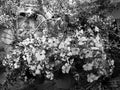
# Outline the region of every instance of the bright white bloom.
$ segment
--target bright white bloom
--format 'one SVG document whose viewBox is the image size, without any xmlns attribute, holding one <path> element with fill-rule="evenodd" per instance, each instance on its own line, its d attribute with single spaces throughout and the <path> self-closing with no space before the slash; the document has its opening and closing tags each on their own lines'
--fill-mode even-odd
<svg viewBox="0 0 120 90">
<path fill-rule="evenodd" d="M 95 42 L 96 47 L 100 47 L 99 48 L 103 47 L 100 36 L 98 34 L 95 39 L 92 40 Z"/>
<path fill-rule="evenodd" d="M 83 30 L 78 31 L 77 29 L 76 32 L 75 36 L 77 37 L 81 37 L 83 34 L 84 33 Z"/>
<path fill-rule="evenodd" d="M 36 69 L 35 74 L 40 74 L 41 73 L 39 69 Z"/>
<path fill-rule="evenodd" d="M 63 66 L 62 67 L 62 72 L 65 73 L 69 73 L 71 66 L 69 63 L 67 63 Z"/>
<path fill-rule="evenodd" d="M 71 37 L 67 37 L 64 43 L 67 45 L 70 45 L 70 41 L 72 41 L 72 38 Z"/>
<path fill-rule="evenodd" d="M 71 51 L 67 53 L 68 56 L 72 56 L 72 52 Z"/>
<path fill-rule="evenodd" d="M 37 69 L 43 70 L 43 67 L 39 64 L 37 67 Z"/>
<path fill-rule="evenodd" d="M 75 0 L 69 0 L 69 5 L 71 6 L 75 6 L 76 4 Z"/>
<path fill-rule="evenodd" d="M 92 50 L 99 50 L 99 48 L 97 47 L 91 47 Z"/>
<path fill-rule="evenodd" d="M 54 75 L 53 74 L 52 72 L 48 71 L 46 71 L 46 77 L 51 80 L 53 80 Z"/>
<path fill-rule="evenodd" d="M 82 41 L 86 41 L 89 40 L 85 37 L 81 37 L 80 40 Z"/>
<path fill-rule="evenodd" d="M 93 57 L 93 51 L 88 51 L 86 52 L 85 53 L 85 58 Z"/>
<path fill-rule="evenodd" d="M 36 52 L 36 48 L 32 47 L 32 53 L 35 53 Z"/>
<path fill-rule="evenodd" d="M 22 56 L 24 60 L 27 60 L 26 56 Z"/>
<path fill-rule="evenodd" d="M 81 4 L 86 3 L 84 2 L 90 3 L 92 1 L 90 0 L 79 0 Z"/>
<path fill-rule="evenodd" d="M 57 47 L 58 43 L 59 45 L 59 40 L 53 37 L 54 38 L 49 38 L 48 41 L 49 46 L 52 47 Z"/>
<path fill-rule="evenodd" d="M 30 64 L 32 60 L 31 56 L 27 55 L 26 59 L 27 59 L 28 64 Z"/>
<path fill-rule="evenodd" d="M 78 55 L 80 50 L 78 49 L 80 48 L 71 48 L 71 51 L 72 55 Z"/>
<path fill-rule="evenodd" d="M 59 46 L 59 49 L 65 48 L 65 43 L 63 42 L 61 42 Z"/>
<path fill-rule="evenodd" d="M 28 66 L 30 67 L 30 70 L 35 70 L 36 68 L 35 64 L 34 66 L 32 65 Z"/>
<path fill-rule="evenodd" d="M 88 74 L 87 77 L 87 81 L 91 83 L 96 80 L 98 80 L 99 76 L 97 76 L 92 73 L 90 74 Z"/>
<path fill-rule="evenodd" d="M 16 69 L 20 67 L 19 66 L 16 62 L 14 65 L 15 70 Z"/>
<path fill-rule="evenodd" d="M 80 41 L 79 41 L 78 45 L 84 45 L 84 42 Z"/>
<path fill-rule="evenodd" d="M 8 59 L 12 58 L 11 57 L 10 53 L 9 55 L 8 53 L 6 57 L 8 58 L 6 59 Z"/>
<path fill-rule="evenodd" d="M 46 38 L 47 37 L 43 36 L 42 35 L 41 40 L 44 44 L 46 40 Z"/>
<path fill-rule="evenodd" d="M 61 58 L 62 57 L 65 57 L 67 55 L 64 53 L 60 53 Z"/>
<path fill-rule="evenodd" d="M 93 63 L 86 63 L 88 64 L 83 65 L 83 69 L 86 71 L 92 70 L 93 68 Z"/>
<path fill-rule="evenodd" d="M 99 29 L 96 25 L 95 30 L 97 32 L 99 32 Z"/>
<path fill-rule="evenodd" d="M 40 61 L 45 59 L 45 56 L 42 52 L 41 54 L 39 50 L 37 53 L 36 51 L 36 55 L 35 53 L 37 60 L 38 61 Z"/>
<path fill-rule="evenodd" d="M 46 53 L 44 49 L 43 51 L 42 49 L 41 54 L 45 54 Z"/>
</svg>

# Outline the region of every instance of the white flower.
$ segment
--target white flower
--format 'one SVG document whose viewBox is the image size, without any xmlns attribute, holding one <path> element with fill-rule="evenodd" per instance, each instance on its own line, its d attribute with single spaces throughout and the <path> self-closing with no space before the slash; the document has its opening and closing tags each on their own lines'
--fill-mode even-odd
<svg viewBox="0 0 120 90">
<path fill-rule="evenodd" d="M 52 72 L 48 71 L 46 71 L 46 77 L 51 80 L 53 80 L 54 75 L 53 74 Z"/>
<path fill-rule="evenodd" d="M 114 60 L 111 60 L 111 65 L 114 65 Z"/>
<path fill-rule="evenodd" d="M 84 45 L 84 42 L 80 41 L 79 41 L 78 45 Z"/>
<path fill-rule="evenodd" d="M 61 42 L 59 46 L 59 49 L 65 48 L 65 43 L 63 42 Z"/>
<path fill-rule="evenodd" d="M 76 31 L 76 35 L 74 36 L 79 37 L 81 37 L 84 32 L 83 31 L 83 30 L 78 31 L 77 29 Z"/>
<path fill-rule="evenodd" d="M 71 37 L 67 37 L 64 43 L 67 45 L 70 45 L 70 41 L 72 41 L 72 38 Z"/>
<path fill-rule="evenodd" d="M 32 53 L 35 53 L 36 52 L 36 48 L 33 47 L 32 49 Z"/>
<path fill-rule="evenodd" d="M 97 47 L 91 47 L 92 50 L 99 50 L 99 48 Z"/>
<path fill-rule="evenodd" d="M 30 70 L 35 70 L 36 68 L 35 64 L 34 66 L 32 65 L 28 66 L 30 67 Z"/>
<path fill-rule="evenodd" d="M 12 58 L 11 57 L 10 53 L 9 55 L 8 53 L 6 57 L 8 58 L 6 59 L 8 59 Z"/>
<path fill-rule="evenodd" d="M 68 52 L 67 54 L 68 56 L 72 56 L 72 52 Z"/>
<path fill-rule="evenodd" d="M 94 42 L 96 47 L 100 48 L 103 47 L 101 40 L 99 35 L 97 35 L 95 39 L 93 39 Z"/>
<path fill-rule="evenodd" d="M 83 65 L 83 69 L 86 71 L 92 70 L 93 68 L 93 63 L 86 63 L 88 64 Z"/>
<path fill-rule="evenodd" d="M 46 59 L 45 58 L 45 54 L 41 53 L 40 52 L 39 50 L 38 53 L 37 51 L 35 55 L 38 62 L 39 61 Z"/>
<path fill-rule="evenodd" d="M 89 40 L 85 37 L 81 37 L 80 41 L 81 40 L 82 41 L 86 41 Z"/>
<path fill-rule="evenodd" d="M 57 38 L 51 37 L 53 38 L 49 38 L 48 41 L 49 46 L 51 47 L 55 46 L 53 47 L 57 47 L 58 43 L 59 45 L 59 40 Z"/>
<path fill-rule="evenodd" d="M 46 53 L 44 49 L 43 51 L 42 49 L 41 54 L 45 54 Z"/>
<path fill-rule="evenodd" d="M 78 49 L 80 48 L 71 48 L 72 55 L 78 55 L 80 50 Z"/>
<path fill-rule="evenodd" d="M 64 53 L 60 53 L 61 58 L 62 57 L 65 57 L 66 54 Z"/>
<path fill-rule="evenodd" d="M 26 59 L 27 59 L 28 64 L 30 64 L 32 59 L 31 60 L 31 56 L 27 55 Z"/>
<path fill-rule="evenodd" d="M 87 77 L 87 81 L 91 83 L 92 82 L 96 80 L 98 80 L 99 76 L 97 76 L 92 73 L 90 74 L 88 74 Z"/>
<path fill-rule="evenodd" d="M 15 70 L 16 69 L 20 67 L 19 66 L 16 62 L 14 65 Z"/>
<path fill-rule="evenodd" d="M 41 73 L 39 69 L 36 69 L 35 74 L 40 74 Z"/>
<path fill-rule="evenodd" d="M 24 60 L 26 60 L 28 59 L 24 56 L 22 56 Z"/>
<path fill-rule="evenodd" d="M 79 41 L 78 45 L 84 45 L 85 43 L 88 39 L 85 37 L 78 37 L 78 41 Z"/>
<path fill-rule="evenodd" d="M 69 0 L 69 5 L 71 6 L 75 6 L 76 4 L 75 0 Z"/>
<path fill-rule="evenodd" d="M 41 39 L 43 43 L 46 41 L 46 37 L 44 36 L 42 36 Z"/>
<path fill-rule="evenodd" d="M 63 66 L 62 67 L 62 72 L 65 73 L 69 73 L 71 66 L 69 63 L 67 63 Z"/>
<path fill-rule="evenodd" d="M 93 51 L 86 50 L 84 53 L 85 53 L 85 58 L 93 57 Z"/>
<path fill-rule="evenodd" d="M 99 32 L 99 29 L 96 25 L 95 30 L 97 32 Z"/>
<path fill-rule="evenodd" d="M 43 67 L 39 64 L 37 67 L 37 69 L 43 70 Z"/>
</svg>

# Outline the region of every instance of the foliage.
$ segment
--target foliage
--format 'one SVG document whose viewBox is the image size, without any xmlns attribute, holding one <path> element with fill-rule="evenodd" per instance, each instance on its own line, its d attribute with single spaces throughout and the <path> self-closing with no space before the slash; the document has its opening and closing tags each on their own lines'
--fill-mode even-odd
<svg viewBox="0 0 120 90">
<path fill-rule="evenodd" d="M 86 82 L 87 86 L 90 83 L 101 82 L 103 79 L 112 75 L 114 66 L 114 60 L 112 59 L 108 50 L 111 49 L 111 42 L 109 38 L 110 33 L 112 32 L 114 19 L 110 16 L 107 16 L 105 13 L 111 10 L 108 9 L 114 7 L 111 6 L 109 0 L 52 0 L 45 0 L 41 2 L 39 0 L 44 11 L 45 16 L 46 16 L 44 28 L 39 27 L 35 29 L 37 31 L 31 30 L 27 31 L 27 29 L 18 29 L 16 25 L 17 17 L 16 13 L 19 6 L 19 1 L 17 0 L 11 1 L 13 0 L 7 0 L 4 2 L 4 6 L 1 6 L 1 11 L 2 15 L 0 15 L 0 24 L 4 26 L 8 29 L 9 28 L 14 31 L 15 36 L 17 37 L 14 42 L 10 46 L 10 51 L 6 55 L 3 61 L 3 65 L 7 66 L 7 72 L 8 78 L 5 83 L 9 88 L 11 84 L 13 84 L 20 80 L 21 83 L 24 82 L 28 83 L 30 80 L 34 80 L 38 77 L 52 80 L 60 78 L 64 75 L 69 74 L 73 76 L 80 86 L 84 85 Z M 16 31 L 20 31 L 21 32 L 16 34 Z M 79 88 L 84 88 L 83 86 Z M 29 0 L 32 2 L 33 0 Z M 41 24 L 38 26 L 42 26 Z"/>
</svg>

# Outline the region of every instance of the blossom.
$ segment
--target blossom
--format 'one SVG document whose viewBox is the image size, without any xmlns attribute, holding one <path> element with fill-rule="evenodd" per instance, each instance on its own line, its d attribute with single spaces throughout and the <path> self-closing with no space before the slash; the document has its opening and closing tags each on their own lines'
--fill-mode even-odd
<svg viewBox="0 0 120 90">
<path fill-rule="evenodd" d="M 41 39 L 41 40 L 43 43 L 48 39 L 44 36 L 42 36 Z"/>
<path fill-rule="evenodd" d="M 62 66 L 62 72 L 65 73 L 69 73 L 71 66 L 69 63 L 66 63 L 66 64 Z"/>
<path fill-rule="evenodd" d="M 52 72 L 48 71 L 46 71 L 46 77 L 51 80 L 53 80 L 54 74 Z"/>
<path fill-rule="evenodd" d="M 103 47 L 103 45 L 101 41 L 100 35 L 99 34 L 95 37 L 96 38 L 92 40 L 94 41 L 96 47 L 101 48 Z"/>
<path fill-rule="evenodd" d="M 92 70 L 93 68 L 93 63 L 86 63 L 88 64 L 83 65 L 83 69 L 86 71 Z"/>
<path fill-rule="evenodd" d="M 68 1 L 70 6 L 75 6 L 76 4 L 75 0 L 70 0 Z"/>
<path fill-rule="evenodd" d="M 39 64 L 37 67 L 37 69 L 43 70 L 43 67 Z"/>
<path fill-rule="evenodd" d="M 29 65 L 32 60 L 31 56 L 27 55 L 26 58 Z"/>
<path fill-rule="evenodd" d="M 78 45 L 84 45 L 84 42 L 80 41 L 79 41 Z"/>
<path fill-rule="evenodd" d="M 91 83 L 96 80 L 99 80 L 97 79 L 101 76 L 97 76 L 92 73 L 90 74 L 88 74 L 87 77 L 87 81 Z"/>
<path fill-rule="evenodd" d="M 70 37 L 67 37 L 64 43 L 67 45 L 69 45 L 72 40 L 74 40 Z"/>
<path fill-rule="evenodd" d="M 35 70 L 37 68 L 35 67 L 37 66 L 33 65 L 28 66 L 30 67 L 30 70 Z"/>
<path fill-rule="evenodd" d="M 25 60 L 27 60 L 26 56 L 23 55 L 22 58 Z"/>
<path fill-rule="evenodd" d="M 19 66 L 16 62 L 14 65 L 15 70 L 16 69 L 20 67 Z"/>
<path fill-rule="evenodd" d="M 95 30 L 97 32 L 99 32 L 99 29 L 96 25 Z"/>
<path fill-rule="evenodd" d="M 40 52 L 39 50 L 38 53 L 37 51 L 35 55 L 38 62 L 39 61 L 46 59 L 45 58 L 45 52 L 43 51 Z"/>
<path fill-rule="evenodd" d="M 39 69 L 36 69 L 35 72 L 35 74 L 40 74 L 41 73 Z"/>
<path fill-rule="evenodd" d="M 71 51 L 72 55 L 78 55 L 80 50 L 79 48 L 71 48 Z"/>
<path fill-rule="evenodd" d="M 59 40 L 58 39 L 53 37 L 54 38 L 49 38 L 48 41 L 49 47 L 57 47 L 58 43 L 59 45 Z"/>
<path fill-rule="evenodd" d="M 61 42 L 59 46 L 59 49 L 65 48 L 65 43 L 63 42 Z"/>
<path fill-rule="evenodd" d="M 81 37 L 83 34 L 84 33 L 83 30 L 77 31 L 79 30 L 76 30 L 75 37 Z"/>
</svg>

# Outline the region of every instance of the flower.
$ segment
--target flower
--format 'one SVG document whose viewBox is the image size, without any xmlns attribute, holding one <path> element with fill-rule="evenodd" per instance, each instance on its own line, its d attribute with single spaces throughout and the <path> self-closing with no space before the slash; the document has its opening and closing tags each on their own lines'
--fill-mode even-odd
<svg viewBox="0 0 120 90">
<path fill-rule="evenodd" d="M 15 70 L 16 69 L 20 67 L 19 66 L 16 62 L 14 65 Z"/>
<path fill-rule="evenodd" d="M 53 38 L 49 38 L 48 41 L 49 47 L 57 47 L 59 43 L 59 40 L 57 38 L 51 37 Z"/>
<path fill-rule="evenodd" d="M 37 67 L 37 69 L 43 70 L 43 67 L 39 64 Z"/>
<path fill-rule="evenodd" d="M 46 71 L 46 77 L 51 80 L 53 80 L 54 75 L 53 74 L 52 72 L 48 71 Z"/>
<path fill-rule="evenodd" d="M 39 69 L 36 69 L 35 74 L 40 74 L 41 73 Z"/>
<path fill-rule="evenodd" d="M 99 80 L 97 79 L 101 76 L 97 76 L 92 73 L 90 74 L 88 74 L 87 77 L 87 81 L 91 83 L 96 80 Z"/>
<path fill-rule="evenodd" d="M 34 65 L 29 65 L 30 69 L 29 67 L 30 70 L 35 70 L 36 68 L 36 66 Z"/>
<path fill-rule="evenodd" d="M 28 63 L 29 65 L 32 60 L 31 56 L 27 55 L 27 56 L 26 58 Z"/>
<path fill-rule="evenodd" d="M 83 69 L 86 71 L 92 70 L 93 68 L 93 63 L 86 63 L 88 64 L 83 65 Z"/>
<path fill-rule="evenodd" d="M 71 66 L 69 63 L 66 63 L 66 64 L 62 66 L 62 72 L 65 73 L 69 73 Z"/>
<path fill-rule="evenodd" d="M 40 52 L 39 50 L 38 53 L 37 51 L 35 55 L 38 62 L 39 61 L 46 59 L 45 58 L 45 52 L 43 51 Z"/>
<path fill-rule="evenodd" d="M 80 50 L 79 48 L 71 48 L 71 51 L 72 55 L 78 55 Z"/>
<path fill-rule="evenodd" d="M 95 30 L 97 32 L 99 32 L 99 29 L 96 25 Z"/>
</svg>

